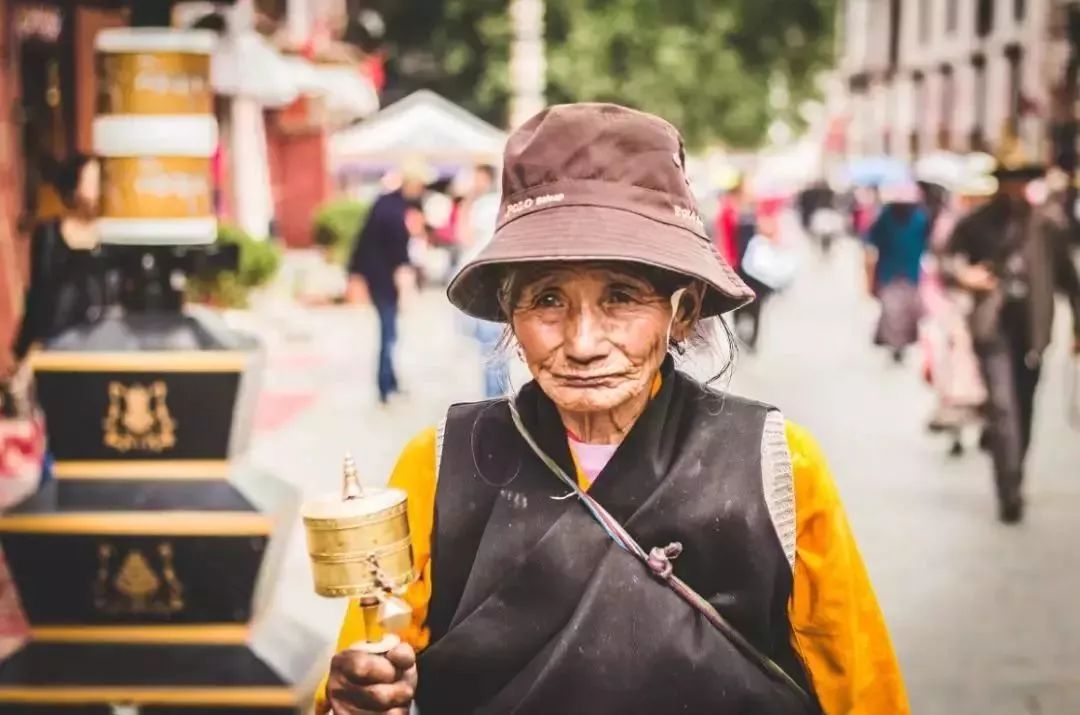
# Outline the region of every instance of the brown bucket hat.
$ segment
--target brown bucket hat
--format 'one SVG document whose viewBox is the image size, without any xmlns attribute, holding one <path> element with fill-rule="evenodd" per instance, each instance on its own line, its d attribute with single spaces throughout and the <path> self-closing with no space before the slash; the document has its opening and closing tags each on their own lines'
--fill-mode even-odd
<svg viewBox="0 0 1080 715">
<path fill-rule="evenodd" d="M 677 129 L 659 117 L 612 104 L 580 103 L 552 106 L 527 121 L 509 137 L 504 154 L 502 196 L 496 231 L 492 241 L 461 269 L 448 286 L 449 300 L 466 314 L 493 321 L 506 321 L 498 299 L 498 283 L 507 264 L 558 261 L 623 261 L 657 267 L 704 282 L 708 287 L 703 306 L 703 316 L 719 315 L 752 301 L 754 294 L 723 259 L 707 235 L 686 175 L 684 146 Z"/>
</svg>

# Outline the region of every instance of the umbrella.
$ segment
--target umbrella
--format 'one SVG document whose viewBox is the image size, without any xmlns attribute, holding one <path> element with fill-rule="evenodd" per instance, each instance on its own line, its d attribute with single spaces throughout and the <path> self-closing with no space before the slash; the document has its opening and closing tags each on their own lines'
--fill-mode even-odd
<svg viewBox="0 0 1080 715">
<path fill-rule="evenodd" d="M 906 164 L 900 160 L 885 156 L 877 156 L 854 159 L 847 164 L 846 169 L 848 180 L 856 186 L 877 186 L 885 184 L 897 184 L 910 180 L 910 172 Z"/>
</svg>

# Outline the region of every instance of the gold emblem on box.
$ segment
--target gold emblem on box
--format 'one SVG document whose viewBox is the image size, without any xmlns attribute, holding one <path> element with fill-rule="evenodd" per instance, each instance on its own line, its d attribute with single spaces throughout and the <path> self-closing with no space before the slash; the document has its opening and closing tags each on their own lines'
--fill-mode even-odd
<svg viewBox="0 0 1080 715">
<path fill-rule="evenodd" d="M 100 544 L 98 551 L 98 570 L 94 601 L 97 610 L 109 614 L 145 614 L 166 615 L 178 612 L 184 608 L 183 587 L 176 574 L 173 562 L 173 546 L 167 542 L 161 542 L 156 549 L 157 565 L 139 549 L 129 549 L 121 560 L 116 548 L 109 544 Z"/>
<path fill-rule="evenodd" d="M 173 448 L 176 443 L 176 424 L 169 412 L 166 400 L 168 390 L 164 381 L 156 381 L 147 385 L 136 383 L 129 385 L 113 382 L 109 384 L 109 407 L 104 423 L 104 445 L 120 452 L 127 452 L 133 449 L 161 452 Z"/>
</svg>

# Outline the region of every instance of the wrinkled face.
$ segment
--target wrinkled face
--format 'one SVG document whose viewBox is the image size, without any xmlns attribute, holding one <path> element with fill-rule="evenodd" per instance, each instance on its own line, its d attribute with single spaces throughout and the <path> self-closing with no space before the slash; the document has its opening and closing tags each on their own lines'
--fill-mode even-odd
<svg viewBox="0 0 1080 715">
<path fill-rule="evenodd" d="M 531 373 L 547 396 L 562 410 L 572 412 L 596 412 L 614 409 L 647 391 L 666 354 L 668 333 L 673 317 L 669 297 L 658 294 L 652 284 L 631 272 L 607 267 L 569 266 L 552 268 L 525 285 L 512 307 L 512 327 Z M 688 328 L 682 321 L 672 326 L 672 336 L 680 340 Z"/>
</svg>

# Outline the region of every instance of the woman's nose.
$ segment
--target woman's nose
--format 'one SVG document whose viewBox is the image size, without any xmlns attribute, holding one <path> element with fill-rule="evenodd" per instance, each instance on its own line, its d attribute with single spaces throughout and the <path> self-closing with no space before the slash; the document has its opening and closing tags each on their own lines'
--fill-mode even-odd
<svg viewBox="0 0 1080 715">
<path fill-rule="evenodd" d="M 595 310 L 586 306 L 574 311 L 571 315 L 567 327 L 568 332 L 565 349 L 566 356 L 575 362 L 582 363 L 589 363 L 607 356 L 609 345 L 605 335 L 603 317 Z"/>
</svg>

